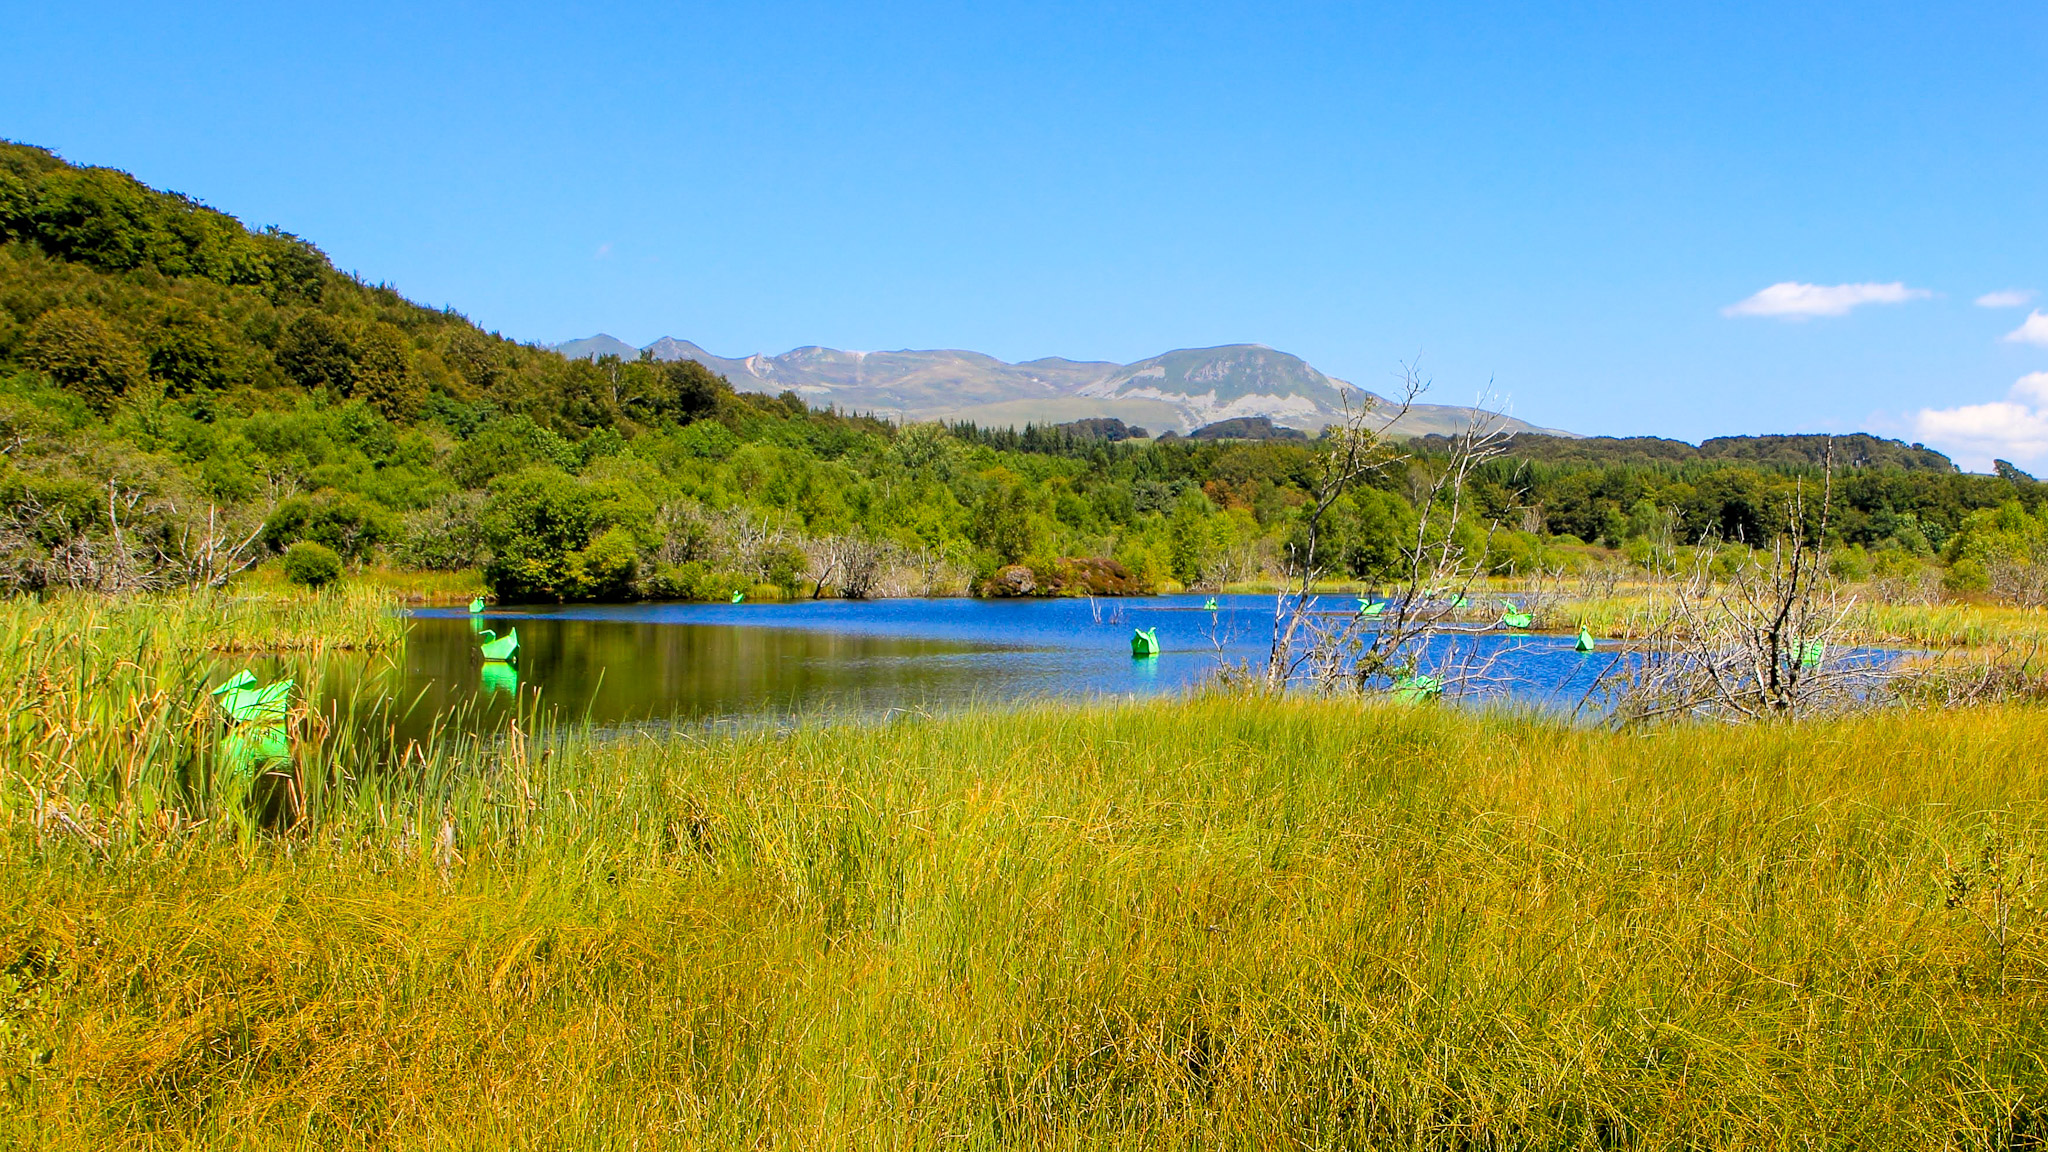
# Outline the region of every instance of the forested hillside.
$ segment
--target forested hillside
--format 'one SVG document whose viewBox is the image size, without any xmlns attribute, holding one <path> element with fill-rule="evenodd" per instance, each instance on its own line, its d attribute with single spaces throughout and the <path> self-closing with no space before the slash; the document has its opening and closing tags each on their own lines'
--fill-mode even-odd
<svg viewBox="0 0 2048 1152">
<path fill-rule="evenodd" d="M 722 597 L 736 590 L 864 595 L 976 589 L 1004 565 L 1026 566 L 1035 592 L 1209 584 L 1275 577 L 1298 551 L 1319 443 L 1273 439 L 1109 440 L 1098 427 L 1004 429 L 888 423 L 734 390 L 695 361 L 575 360 L 503 338 L 335 269 L 314 245 L 277 229 L 255 231 L 186 197 L 150 189 L 117 170 L 75 167 L 38 148 L 0 144 L 0 583 L 17 592 L 67 587 L 113 590 L 218 582 L 294 549 L 293 573 L 317 581 L 328 551 L 341 566 L 479 571 L 500 598 Z M 1502 572 L 1609 562 L 1665 563 L 1683 547 L 1763 541 L 1782 528 L 1796 487 L 1812 510 L 1823 487 L 1824 437 L 1735 438 L 1708 442 L 1519 439 L 1479 473 L 1456 527 Z M 1968 477 L 1919 447 L 1859 436 L 1836 442 L 1829 532 L 1849 566 L 1942 575 L 1953 589 L 1980 590 L 2031 566 L 2044 538 L 2038 485 L 2020 472 Z M 1446 442 L 1416 440 L 1406 460 L 1337 504 L 1319 565 L 1370 580 L 1391 575 Z"/>
</svg>

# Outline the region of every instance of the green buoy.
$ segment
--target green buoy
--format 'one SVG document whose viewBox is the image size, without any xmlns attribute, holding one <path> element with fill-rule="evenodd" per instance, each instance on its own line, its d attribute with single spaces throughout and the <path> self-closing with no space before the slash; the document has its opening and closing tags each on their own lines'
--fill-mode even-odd
<svg viewBox="0 0 2048 1152">
<path fill-rule="evenodd" d="M 482 639 L 481 652 L 486 661 L 506 662 L 511 660 L 516 654 L 519 648 L 516 626 L 505 637 L 498 637 L 492 630 L 485 630 L 480 633 Z"/>
<path fill-rule="evenodd" d="M 1360 598 L 1358 602 L 1359 606 L 1358 611 L 1360 615 L 1372 617 L 1382 615 L 1387 607 L 1387 602 Z"/>
<path fill-rule="evenodd" d="M 1133 658 L 1157 657 L 1161 650 L 1155 629 L 1135 629 L 1131 643 Z"/>
<path fill-rule="evenodd" d="M 1575 644 L 1576 651 L 1583 653 L 1595 650 L 1596 643 L 1586 626 L 1582 625 Z"/>
<path fill-rule="evenodd" d="M 733 604 L 738 604 L 744 602 L 745 598 L 745 593 L 740 591 L 735 591 L 731 593 L 730 602 Z"/>
<path fill-rule="evenodd" d="M 1513 629 L 1525 629 L 1529 628 L 1533 620 L 1532 614 L 1523 610 L 1512 602 L 1502 601 L 1503 613 L 1499 622 L 1504 626 Z"/>
<path fill-rule="evenodd" d="M 1218 610 L 1218 600 L 1214 597 L 1208 597 L 1203 606 L 1205 610 L 1212 611 Z"/>
</svg>

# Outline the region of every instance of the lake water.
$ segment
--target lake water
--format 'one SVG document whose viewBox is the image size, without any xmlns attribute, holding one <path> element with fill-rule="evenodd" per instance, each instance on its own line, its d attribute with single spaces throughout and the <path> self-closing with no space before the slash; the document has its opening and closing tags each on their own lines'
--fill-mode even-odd
<svg viewBox="0 0 2048 1152">
<path fill-rule="evenodd" d="M 521 648 L 510 668 L 483 663 L 469 614 L 460 609 L 417 609 L 403 655 L 370 671 L 379 692 L 406 700 L 414 720 L 470 705 L 486 720 L 511 708 L 515 690 L 602 725 L 748 723 L 796 717 L 937 710 L 1040 698 L 1133 698 L 1182 691 L 1214 675 L 1226 663 L 1262 667 L 1273 632 L 1272 596 L 1224 596 L 1211 612 L 1200 595 L 1150 598 L 1026 600 L 914 599 L 772 603 L 586 605 L 489 610 L 480 626 L 503 633 L 516 626 Z M 1489 696 L 1545 707 L 1575 707 L 1614 657 L 1573 651 L 1573 637 L 1493 631 L 1442 635 L 1430 651 L 1431 661 L 1474 656 L 1489 661 Z M 1163 650 L 1157 658 L 1133 659 L 1129 643 L 1134 628 L 1156 629 Z M 1319 605 L 1332 611 L 1350 609 L 1351 598 L 1330 596 Z"/>
</svg>

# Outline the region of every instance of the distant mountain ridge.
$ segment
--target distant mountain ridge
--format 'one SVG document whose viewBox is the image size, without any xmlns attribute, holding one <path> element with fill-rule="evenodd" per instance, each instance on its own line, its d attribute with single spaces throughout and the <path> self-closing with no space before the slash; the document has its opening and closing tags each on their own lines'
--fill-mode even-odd
<svg viewBox="0 0 2048 1152">
<path fill-rule="evenodd" d="M 1176 350 L 1128 365 L 1050 357 L 1015 364 L 967 350 L 848 351 L 807 345 L 775 356 L 721 357 L 687 340 L 665 336 L 642 349 L 603 334 L 555 346 L 569 358 L 649 355 L 658 360 L 695 360 L 727 378 L 738 389 L 774 393 L 793 391 L 812 403 L 909 420 L 967 420 L 990 427 L 1114 418 L 1159 431 L 1188 432 L 1220 422 L 1261 417 L 1312 434 L 1345 418 L 1347 399 L 1352 410 L 1373 394 L 1325 374 L 1297 356 L 1254 343 Z M 1467 425 L 1471 409 L 1444 405 L 1416 405 L 1402 422 L 1402 431 L 1417 435 L 1453 433 Z M 1508 418 L 1509 431 L 1571 437 L 1575 434 Z"/>
</svg>

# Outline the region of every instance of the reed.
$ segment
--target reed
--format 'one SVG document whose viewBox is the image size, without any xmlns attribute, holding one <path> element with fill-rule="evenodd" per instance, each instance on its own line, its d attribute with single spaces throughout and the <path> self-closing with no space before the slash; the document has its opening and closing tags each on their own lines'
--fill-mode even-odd
<svg viewBox="0 0 2048 1152">
<path fill-rule="evenodd" d="M 283 675 L 299 675 L 309 685 L 321 659 L 331 651 L 377 652 L 394 648 L 403 638 L 404 623 L 384 596 L 368 591 L 273 597 L 238 596 L 221 593 L 125 599 L 81 597 L 0 602 L 0 811 L 40 828 L 103 843 L 137 835 L 140 825 L 162 828 L 215 818 L 229 810 L 246 825 L 245 806 L 219 804 L 213 753 L 223 733 L 221 717 L 208 692 L 232 664 L 263 655 Z M 314 722 L 317 704 L 302 697 L 293 722 L 300 728 Z"/>
<path fill-rule="evenodd" d="M 612 739 L 514 726 L 397 747 L 333 718 L 297 762 L 307 797 L 290 822 L 185 817 L 108 823 L 83 836 L 14 804 L 0 824 L 0 1071 L 7 1083 L 0 1133 L 32 1147 L 625 1147 L 2004 1148 L 2038 1130 L 2047 1105 L 2048 950 L 2039 913 L 2048 713 L 2020 708 L 1887 712 L 1801 726 L 1678 726 L 1626 735 L 1501 714 L 1321 701 L 1214 697 L 1123 707 L 1057 706 L 707 739 Z M 106 804 L 154 772 L 152 756 L 91 743 Z M 146 709 L 152 681 L 136 678 L 96 724 Z"/>
</svg>

